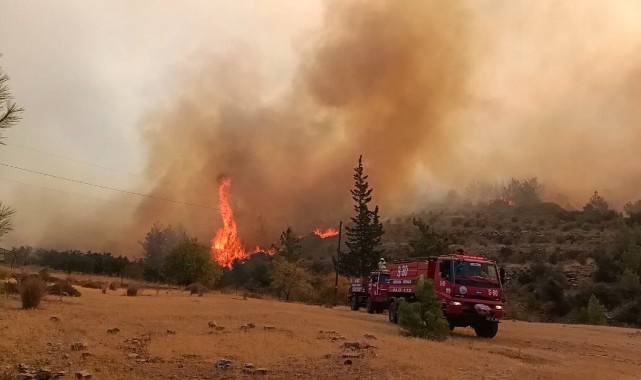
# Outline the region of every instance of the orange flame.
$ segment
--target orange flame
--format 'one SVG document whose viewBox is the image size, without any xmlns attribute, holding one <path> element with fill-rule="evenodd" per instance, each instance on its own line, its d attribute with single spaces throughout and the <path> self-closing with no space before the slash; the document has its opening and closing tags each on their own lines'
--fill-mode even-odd
<svg viewBox="0 0 641 380">
<path fill-rule="evenodd" d="M 323 239 L 335 236 L 337 236 L 339 232 L 335 229 L 333 228 L 329 228 L 324 231 L 324 232 L 319 228 L 318 228 L 314 230 L 315 234 Z"/>
<path fill-rule="evenodd" d="M 232 262 L 236 259 L 245 260 L 249 258 L 250 254 L 262 252 L 273 254 L 272 250 L 264 250 L 257 246 L 253 252 L 248 252 L 238 236 L 237 231 L 237 227 L 233 211 L 229 203 L 229 194 L 231 183 L 231 178 L 223 178 L 219 188 L 219 206 L 220 212 L 223 222 L 223 227 L 218 230 L 212 242 L 212 259 L 222 266 L 231 268 Z"/>
</svg>

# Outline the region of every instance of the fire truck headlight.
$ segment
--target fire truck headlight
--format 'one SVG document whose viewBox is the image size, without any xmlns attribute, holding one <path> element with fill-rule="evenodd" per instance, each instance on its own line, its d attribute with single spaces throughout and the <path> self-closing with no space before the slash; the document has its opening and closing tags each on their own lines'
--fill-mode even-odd
<svg viewBox="0 0 641 380">
<path fill-rule="evenodd" d="M 461 302 L 457 301 L 451 301 L 450 300 L 449 305 L 454 306 L 461 306 L 462 304 Z"/>
<path fill-rule="evenodd" d="M 501 310 L 504 308 L 500 305 L 496 305 L 495 308 L 497 310 Z"/>
</svg>

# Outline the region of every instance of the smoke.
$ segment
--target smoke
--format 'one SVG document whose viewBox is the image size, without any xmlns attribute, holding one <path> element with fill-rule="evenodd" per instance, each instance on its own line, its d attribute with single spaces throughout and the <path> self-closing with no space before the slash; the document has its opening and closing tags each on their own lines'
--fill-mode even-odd
<svg viewBox="0 0 641 380">
<path fill-rule="evenodd" d="M 223 172 L 232 177 L 232 198 L 238 217 L 241 237 L 263 244 L 289 224 L 301 231 L 333 225 L 351 211 L 348 189 L 355 160 L 362 153 L 375 198 L 387 216 L 416 209 L 427 198 L 450 187 L 461 190 L 473 179 L 497 181 L 511 177 L 538 176 L 545 185 L 550 199 L 569 199 L 578 206 L 597 188 L 616 205 L 635 196 L 635 186 L 641 179 L 641 164 L 636 158 L 636 144 L 641 136 L 636 104 L 639 94 L 639 32 L 627 14 L 629 2 L 616 3 L 604 11 L 602 2 L 583 2 L 581 7 L 561 2 L 538 3 L 535 10 L 529 2 L 503 2 L 494 6 L 474 6 L 462 1 L 359 1 L 351 2 L 329 1 L 326 5 L 323 27 L 311 35 L 301 49 L 301 62 L 288 90 L 275 96 L 263 86 L 257 62 L 244 54 L 209 59 L 188 77 L 177 77 L 179 91 L 170 104 L 158 110 L 144 123 L 150 174 L 161 179 L 153 193 L 215 203 L 216 177 Z M 148 226 L 156 218 L 167 218 L 176 208 L 144 203 L 136 215 L 141 226 Z M 219 222 L 212 212 L 191 220 L 190 226 L 206 237 Z"/>
<path fill-rule="evenodd" d="M 238 222 L 239 235 L 248 246 L 269 244 L 290 224 L 299 234 L 334 226 L 351 213 L 352 169 L 361 155 L 384 218 L 420 208 L 426 200 L 455 188 L 460 193 L 474 179 L 497 183 L 510 177 L 537 177 L 545 184 L 547 198 L 582 205 L 596 189 L 616 206 L 639 197 L 641 163 L 636 145 L 641 141 L 641 116 L 637 107 L 641 95 L 641 2 L 588 0 L 582 2 L 500 0 L 484 4 L 463 1 L 327 1 L 322 26 L 297 39 L 298 66 L 285 88 L 274 89 L 261 71 L 261 56 L 240 47 L 225 55 L 203 55 L 178 69 L 165 81 L 166 101 L 147 111 L 140 126 L 147 157 L 146 177 L 155 179 L 149 192 L 155 196 L 211 206 L 211 209 L 144 200 L 132 215 L 116 217 L 105 211 L 104 236 L 96 239 L 78 226 L 75 235 L 91 236 L 94 239 L 135 244 L 155 221 L 185 225 L 191 233 L 210 240 L 222 222 L 216 208 L 219 175 L 231 177 L 230 199 Z M 48 241 L 60 241 L 65 235 L 56 228 L 56 237 Z"/>
<path fill-rule="evenodd" d="M 457 2 L 427 2 L 419 6 L 415 1 L 328 2 L 322 29 L 310 37 L 302 48 L 300 65 L 289 88 L 275 98 L 263 88 L 256 62 L 242 55 L 212 58 L 188 77 L 178 78 L 178 91 L 169 105 L 154 111 L 143 125 L 149 160 L 148 175 L 161 179 L 152 194 L 193 200 L 206 204 L 216 203 L 217 176 L 225 172 L 232 180 L 231 191 L 241 236 L 250 241 L 264 243 L 290 224 L 300 232 L 313 231 L 315 227 L 335 225 L 351 208 L 349 191 L 353 167 L 361 153 L 374 190 L 375 202 L 384 204 L 386 212 L 394 212 L 393 205 L 406 207 L 415 194 L 414 177 L 421 162 L 442 163 L 457 134 L 455 126 L 444 128 L 448 115 L 463 106 L 466 100 L 468 33 L 469 13 Z M 146 226 L 156 218 L 167 218 L 176 208 L 146 201 L 137 212 L 139 225 Z M 220 223 L 216 214 L 210 211 L 189 222 L 190 226 L 204 236 Z"/>
</svg>

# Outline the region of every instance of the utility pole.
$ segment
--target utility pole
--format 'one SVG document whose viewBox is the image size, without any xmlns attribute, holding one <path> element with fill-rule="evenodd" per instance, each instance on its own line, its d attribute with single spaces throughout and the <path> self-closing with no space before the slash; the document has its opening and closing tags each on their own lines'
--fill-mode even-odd
<svg viewBox="0 0 641 380">
<path fill-rule="evenodd" d="M 342 229 L 342 221 L 340 221 L 339 224 L 338 237 L 337 254 L 335 259 L 333 258 L 334 263 L 335 275 L 334 298 L 334 306 L 338 305 L 337 304 L 338 281 L 338 277 L 339 275 L 338 270 L 338 266 L 340 262 L 341 247 Z"/>
</svg>

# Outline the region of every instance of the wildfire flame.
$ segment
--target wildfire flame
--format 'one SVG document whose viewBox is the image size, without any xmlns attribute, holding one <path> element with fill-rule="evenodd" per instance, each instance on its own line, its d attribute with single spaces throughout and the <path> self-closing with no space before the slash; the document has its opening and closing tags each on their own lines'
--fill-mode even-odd
<svg viewBox="0 0 641 380">
<path fill-rule="evenodd" d="M 510 199 L 506 199 L 505 197 L 501 196 L 499 199 L 504 202 L 508 204 L 510 206 L 514 206 L 515 204 L 515 202 L 514 201 Z"/>
<path fill-rule="evenodd" d="M 229 203 L 229 194 L 231 183 L 231 179 L 227 177 L 221 181 L 219 188 L 219 206 L 220 212 L 223 222 L 223 227 L 218 230 L 212 242 L 212 259 L 222 266 L 231 268 L 232 262 L 236 259 L 244 260 L 249 258 L 251 253 L 265 252 L 269 254 L 273 254 L 272 250 L 264 250 L 257 246 L 253 252 L 248 252 L 238 236 L 237 231 L 237 227 L 233 211 Z"/>
<path fill-rule="evenodd" d="M 335 229 L 333 228 L 329 228 L 327 229 L 323 232 L 320 228 L 316 228 L 314 231 L 315 234 L 323 239 L 335 236 L 337 236 L 339 232 Z"/>
</svg>

